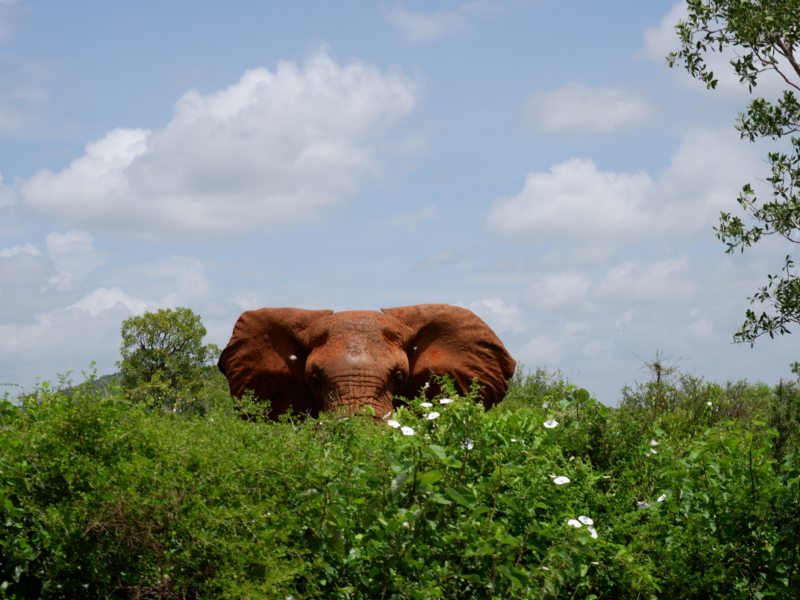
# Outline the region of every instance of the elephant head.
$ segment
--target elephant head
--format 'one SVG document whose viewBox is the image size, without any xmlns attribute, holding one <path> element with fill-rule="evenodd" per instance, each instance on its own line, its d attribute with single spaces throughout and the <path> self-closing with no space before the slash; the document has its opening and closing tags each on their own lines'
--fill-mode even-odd
<svg viewBox="0 0 800 600">
<path fill-rule="evenodd" d="M 487 409 L 503 399 L 516 364 L 496 335 L 482 320 L 469 310 L 444 304 L 430 304 L 371 311 L 350 311 L 335 313 L 329 310 L 309 310 L 289 308 L 264 308 L 243 313 L 236 324 L 230 341 L 218 361 L 219 370 L 227 377 L 232 395 L 239 397 L 249 388 L 258 399 L 271 401 L 270 418 L 277 418 L 291 407 L 294 413 L 316 415 L 325 410 L 361 411 L 369 405 L 378 419 L 395 408 L 395 396 L 416 397 L 433 375 L 451 375 L 459 392 L 466 393 L 475 377 L 482 387 L 482 402 Z M 425 391 L 436 394 L 439 390 L 433 385 Z"/>
</svg>

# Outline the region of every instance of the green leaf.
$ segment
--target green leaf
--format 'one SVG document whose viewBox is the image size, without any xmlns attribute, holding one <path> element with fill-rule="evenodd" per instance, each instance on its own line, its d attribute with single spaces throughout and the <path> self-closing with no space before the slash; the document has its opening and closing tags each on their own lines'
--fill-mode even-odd
<svg viewBox="0 0 800 600">
<path fill-rule="evenodd" d="M 452 499 L 466 507 L 472 509 L 475 503 L 474 501 L 471 502 L 467 500 L 464 495 L 458 491 L 452 488 L 446 488 L 446 492 Z"/>
<path fill-rule="evenodd" d="M 492 512 L 492 509 L 484 506 L 478 506 L 473 510 L 471 514 L 471 518 L 475 518 L 483 514 L 487 513 Z"/>
<path fill-rule="evenodd" d="M 511 496 L 501 495 L 499 498 L 500 502 L 505 504 L 511 508 L 516 512 L 520 512 L 520 510 L 515 499 Z"/>
<path fill-rule="evenodd" d="M 465 553 L 467 557 L 468 556 L 486 555 L 494 553 L 494 549 L 487 544 L 484 544 L 479 547 L 473 550 L 469 550 Z"/>
<path fill-rule="evenodd" d="M 391 483 L 391 491 L 393 500 L 396 500 L 399 494 L 403 485 L 404 485 L 410 476 L 406 473 L 400 473 L 394 477 Z"/>
<path fill-rule="evenodd" d="M 445 462 L 447 459 L 447 454 L 445 448 L 437 445 L 428 445 L 427 447 L 433 455 L 440 459 L 441 461 Z"/>
<path fill-rule="evenodd" d="M 418 479 L 420 484 L 426 485 L 435 483 L 441 479 L 443 475 L 441 471 L 437 470 L 430 470 L 420 475 Z"/>
</svg>

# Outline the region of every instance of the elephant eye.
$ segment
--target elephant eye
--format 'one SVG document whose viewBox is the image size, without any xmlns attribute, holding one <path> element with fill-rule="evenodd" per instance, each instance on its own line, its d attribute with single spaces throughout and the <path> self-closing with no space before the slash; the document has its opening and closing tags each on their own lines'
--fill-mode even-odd
<svg viewBox="0 0 800 600">
<path fill-rule="evenodd" d="M 392 379 L 395 384 L 400 384 L 404 382 L 405 378 L 402 372 L 398 372 L 393 375 Z"/>
<path fill-rule="evenodd" d="M 309 379 L 309 383 L 313 386 L 318 386 L 321 382 L 321 377 L 319 373 L 320 372 L 314 371 L 311 375 Z"/>
</svg>

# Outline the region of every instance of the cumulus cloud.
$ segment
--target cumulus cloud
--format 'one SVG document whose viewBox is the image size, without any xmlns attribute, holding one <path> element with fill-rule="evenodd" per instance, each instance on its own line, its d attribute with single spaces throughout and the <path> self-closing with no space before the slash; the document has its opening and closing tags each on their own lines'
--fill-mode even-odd
<svg viewBox="0 0 800 600">
<path fill-rule="evenodd" d="M 95 290 L 68 308 L 76 308 L 88 312 L 92 317 L 96 316 L 102 312 L 113 308 L 119 303 L 129 310 L 132 314 L 139 315 L 149 310 L 155 310 L 159 307 L 157 302 L 148 301 L 135 298 L 125 293 L 118 287 L 108 289 L 103 287 Z"/>
<path fill-rule="evenodd" d="M 494 201 L 483 223 L 484 230 L 499 237 L 532 243 L 564 239 L 614 244 L 665 237 L 686 239 L 707 236 L 717 221 L 720 210 L 731 209 L 743 184 L 765 168 L 750 145 L 742 143 L 733 132 L 696 131 L 688 135 L 673 155 L 669 165 L 655 181 L 644 170 L 633 173 L 600 171 L 591 159 L 573 158 L 552 167 L 549 172 L 528 173 L 522 192 L 516 196 L 499 198 Z"/>
<path fill-rule="evenodd" d="M 392 25 L 404 35 L 406 41 L 410 44 L 437 40 L 447 36 L 463 32 L 471 27 L 468 12 L 468 5 L 462 5 L 455 9 L 446 9 L 431 13 L 419 11 L 410 11 L 400 6 L 386 11 L 387 18 Z"/>
<path fill-rule="evenodd" d="M 142 263 L 116 270 L 113 276 L 113 282 L 125 289 L 136 289 L 139 296 L 158 300 L 159 307 L 168 308 L 201 304 L 209 298 L 210 286 L 203 262 L 199 260 L 181 256 L 174 256 L 170 258 Z"/>
<path fill-rule="evenodd" d="M 420 271 L 432 271 L 440 268 L 453 267 L 458 266 L 464 262 L 464 254 L 453 249 L 446 249 L 434 253 L 416 265 L 415 270 Z"/>
<path fill-rule="evenodd" d="M 421 93 L 421 83 L 392 68 L 387 73 L 360 61 L 341 66 L 320 49 L 302 65 L 281 61 L 274 72 L 262 67 L 247 71 L 239 81 L 223 90 L 205 96 L 191 89 L 175 105 L 173 118 L 163 130 L 118 128 L 86 146 L 86 153 L 57 174 L 43 168 L 18 186 L 25 209 L 57 220 L 70 226 L 115 232 L 148 239 L 170 238 L 203 239 L 236 236 L 258 229 L 313 222 L 327 209 L 343 204 L 355 194 L 366 177 L 378 177 L 382 168 L 376 145 L 417 106 Z"/>
<path fill-rule="evenodd" d="M 508 12 L 511 3 L 489 0 L 474 0 L 459 5 L 455 8 L 442 9 L 434 12 L 416 11 L 409 11 L 399 5 L 385 11 L 386 16 L 390 23 L 403 35 L 407 43 L 411 44 L 438 40 L 448 36 L 455 35 L 466 32 L 472 27 L 472 19 L 494 15 L 501 15 Z"/>
<path fill-rule="evenodd" d="M 506 332 L 517 333 L 524 331 L 527 325 L 521 317 L 521 311 L 515 304 L 507 304 L 502 298 L 486 298 L 471 303 L 468 308 L 488 324 L 495 332 L 500 333 Z"/>
<path fill-rule="evenodd" d="M 33 245 L 28 244 L 5 249 L 0 253 L 0 323 L 31 322 L 35 314 L 53 309 L 64 301 L 52 292 L 52 286 L 47 286 L 47 280 L 55 274 L 52 261 L 39 253 Z"/>
<path fill-rule="evenodd" d="M 375 227 L 382 228 L 386 227 L 393 228 L 405 228 L 411 233 L 415 232 L 418 225 L 424 222 L 434 220 L 438 218 L 438 212 L 435 205 L 431 205 L 411 212 L 407 211 L 380 220 L 375 223 Z"/>
<path fill-rule="evenodd" d="M 48 253 L 56 269 L 56 274 L 48 280 L 59 290 L 71 289 L 78 281 L 82 280 L 89 271 L 102 265 L 105 261 L 104 254 L 95 252 L 93 246 L 93 236 L 87 232 L 71 230 L 65 233 L 51 232 L 46 238 Z"/>
<path fill-rule="evenodd" d="M 18 0 L 0 0 L 0 40 L 4 40 L 10 37 L 15 23 L 18 9 L 15 5 L 18 4 Z"/>
<path fill-rule="evenodd" d="M 580 313 L 594 312 L 594 307 L 587 297 L 588 291 L 592 283 L 587 274 L 571 271 L 562 273 L 548 274 L 529 284 L 522 296 L 522 303 L 527 307 L 535 310 Z"/>
<path fill-rule="evenodd" d="M 609 135 L 632 130 L 652 119 L 656 112 L 656 107 L 642 94 L 633 90 L 608 87 L 593 88 L 577 82 L 571 82 L 562 87 L 547 91 L 536 91 L 526 99 L 524 107 L 524 120 L 526 124 L 541 133 L 576 136 L 593 135 Z"/>
<path fill-rule="evenodd" d="M 8 258 L 16 255 L 21 253 L 25 253 L 34 256 L 40 256 L 41 254 L 37 248 L 33 244 L 28 243 L 23 246 L 16 246 L 0 250 L 0 258 Z"/>
<path fill-rule="evenodd" d="M 562 362 L 574 346 L 584 344 L 592 329 L 587 323 L 580 321 L 567 321 L 556 337 L 548 333 L 535 337 L 522 346 L 515 355 L 516 359 L 528 365 L 548 366 L 552 368 Z"/>
<path fill-rule="evenodd" d="M 626 262 L 613 267 L 594 287 L 592 291 L 593 296 L 600 300 L 611 300 L 631 302 L 643 302 L 648 304 L 679 303 L 687 303 L 693 300 L 695 292 L 695 285 L 690 276 L 689 262 L 686 256 L 661 261 L 645 267 L 634 263 Z"/>
</svg>

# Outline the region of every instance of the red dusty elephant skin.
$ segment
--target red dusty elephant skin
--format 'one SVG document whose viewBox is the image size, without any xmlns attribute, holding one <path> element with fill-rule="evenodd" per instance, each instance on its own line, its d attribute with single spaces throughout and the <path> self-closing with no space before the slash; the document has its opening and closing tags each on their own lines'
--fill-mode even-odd
<svg viewBox="0 0 800 600">
<path fill-rule="evenodd" d="M 482 387 L 483 403 L 487 409 L 502 400 L 515 369 L 515 362 L 496 335 L 482 320 L 469 310 L 444 304 L 430 304 L 369 311 L 350 311 L 335 313 L 329 310 L 309 310 L 290 308 L 264 308 L 243 313 L 236 324 L 230 341 L 219 359 L 218 366 L 229 382 L 231 393 L 238 398 L 249 388 L 257 398 L 271 401 L 271 418 L 277 418 L 291 407 L 294 413 L 316 415 L 321 411 L 343 409 L 347 412 L 362 412 L 365 406 L 373 407 L 377 419 L 394 409 L 393 396 L 415 397 L 433 374 L 450 374 L 461 394 L 467 392 L 475 376 Z M 432 384 L 429 392 L 437 392 Z"/>
</svg>

